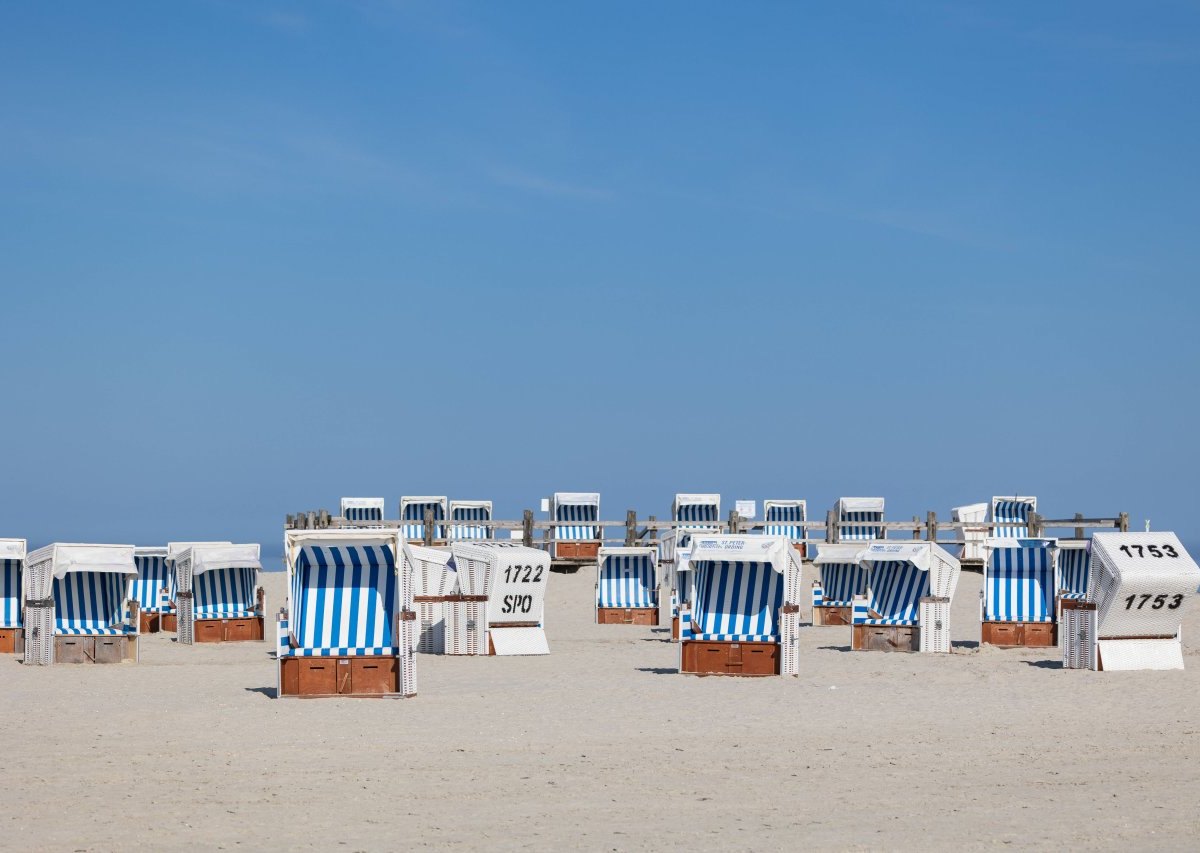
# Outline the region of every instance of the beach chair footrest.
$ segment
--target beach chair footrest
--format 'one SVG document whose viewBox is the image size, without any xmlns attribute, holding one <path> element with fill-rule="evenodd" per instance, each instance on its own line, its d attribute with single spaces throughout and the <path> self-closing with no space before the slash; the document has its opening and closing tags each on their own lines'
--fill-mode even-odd
<svg viewBox="0 0 1200 853">
<path fill-rule="evenodd" d="M 895 652 L 914 652 L 919 650 L 919 626 L 881 625 L 867 625 L 859 624 L 852 627 L 852 650 L 861 650 Z"/>
<path fill-rule="evenodd" d="M 1051 647 L 1057 645 L 1057 625 L 1049 622 L 982 622 L 981 643 L 1003 647 Z"/>
<path fill-rule="evenodd" d="M 741 642 L 686 640 L 682 642 L 682 661 L 681 672 L 686 674 L 760 676 L 779 675 L 780 669 L 779 644 L 774 642 Z"/>
<path fill-rule="evenodd" d="M 397 656 L 363 656 L 359 657 L 287 657 L 280 662 L 281 695 L 304 697 L 360 696 L 377 696 L 400 695 L 400 662 Z"/>
<path fill-rule="evenodd" d="M 597 624 L 619 624 L 648 625 L 652 626 L 658 624 L 658 608 L 652 607 L 621 608 L 616 607 L 598 607 L 597 612 Z"/>
<path fill-rule="evenodd" d="M 852 620 L 852 608 L 848 606 L 813 606 L 813 626 L 843 626 L 850 625 Z"/>
<path fill-rule="evenodd" d="M 0 653 L 10 653 L 18 655 L 24 655 L 24 628 L 0 628 Z"/>
<path fill-rule="evenodd" d="M 194 623 L 194 637 L 196 643 L 229 642 L 259 640 L 264 640 L 264 621 L 262 617 L 237 617 L 227 618 L 196 619 Z"/>
</svg>

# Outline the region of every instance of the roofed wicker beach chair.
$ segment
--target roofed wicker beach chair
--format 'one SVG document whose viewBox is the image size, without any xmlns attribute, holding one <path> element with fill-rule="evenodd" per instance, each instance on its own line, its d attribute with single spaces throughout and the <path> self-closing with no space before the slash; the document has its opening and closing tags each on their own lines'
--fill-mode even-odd
<svg viewBox="0 0 1200 853">
<path fill-rule="evenodd" d="M 277 620 L 278 696 L 415 696 L 417 687 L 414 657 L 416 615 L 413 610 L 411 578 L 401 572 L 402 533 L 398 530 L 336 529 L 285 531 L 285 559 L 288 575 L 288 599 Z"/>
<path fill-rule="evenodd" d="M 265 613 L 264 590 L 258 583 L 260 569 L 260 546 L 256 544 L 209 544 L 191 544 L 173 559 L 176 588 L 179 643 L 184 644 L 265 640 Z"/>
<path fill-rule="evenodd" d="M 657 547 L 601 547 L 598 558 L 596 593 L 596 623 L 601 624 L 657 625 L 659 620 Z"/>
<path fill-rule="evenodd" d="M 1056 568 L 1057 540 L 1045 538 L 989 537 L 985 542 L 985 560 L 981 601 L 982 643 L 1002 646 L 1055 646 L 1057 641 L 1055 618 L 1056 614 L 1055 598 L 1059 585 Z"/>
<path fill-rule="evenodd" d="M 867 589 L 866 572 L 859 562 L 859 556 L 865 546 L 862 542 L 842 543 L 814 543 L 809 546 L 817 551 L 813 563 L 818 575 L 812 585 L 811 600 L 813 611 L 812 622 L 814 626 L 843 626 L 851 624 L 854 598 L 865 594 Z"/>
<path fill-rule="evenodd" d="M 956 539 L 963 543 L 960 558 L 960 562 L 969 562 L 977 565 L 982 563 L 984 558 L 984 543 L 989 534 L 986 526 L 989 504 L 984 502 L 952 508 L 952 521 L 966 523 L 978 522 L 982 525 L 974 530 L 970 528 L 957 530 L 955 534 Z"/>
<path fill-rule="evenodd" d="M 763 501 L 764 513 L 764 534 L 770 536 L 786 536 L 802 554 L 807 536 L 804 524 L 807 520 L 807 506 L 805 500 L 795 499 L 767 499 Z"/>
<path fill-rule="evenodd" d="M 417 616 L 416 641 L 415 652 L 425 654 L 445 654 L 445 623 L 444 604 L 457 594 L 458 581 L 449 549 L 429 547 L 406 543 L 402 549 L 402 572 L 411 578 L 414 606 Z"/>
<path fill-rule="evenodd" d="M 1174 533 L 1137 533 L 1097 532 L 1092 536 L 1090 573 L 1086 598 L 1063 610 L 1063 667 L 1070 669 L 1115 670 L 1163 670 L 1184 668 L 1180 627 L 1185 613 L 1196 607 L 1197 589 L 1200 584 L 1200 569 Z"/>
<path fill-rule="evenodd" d="M 474 500 L 452 500 L 448 503 L 451 522 L 451 541 L 486 540 L 493 538 L 491 530 L 486 523 L 492 521 L 493 505 L 492 501 Z"/>
<path fill-rule="evenodd" d="M 859 562 L 866 575 L 867 592 L 854 598 L 851 648 L 857 650 L 950 652 L 950 607 L 960 573 L 960 561 L 941 546 L 928 542 L 906 544 L 877 542 L 864 547 Z"/>
<path fill-rule="evenodd" d="M 140 630 L 142 634 L 157 633 L 163 630 L 162 621 L 163 614 L 172 612 L 175 595 L 175 584 L 173 572 L 167 561 L 167 547 L 136 547 L 134 557 L 138 575 L 134 583 L 134 598 L 138 601 L 140 613 Z"/>
<path fill-rule="evenodd" d="M 443 523 L 448 515 L 448 498 L 444 496 L 414 496 L 400 498 L 400 515 L 404 540 L 416 544 L 423 544 L 425 537 L 425 525 L 424 520 L 426 512 L 431 512 L 435 523 L 431 536 L 431 544 L 445 544 L 445 531 Z"/>
<path fill-rule="evenodd" d="M 26 643 L 24 663 L 28 665 L 48 665 L 54 663 L 116 663 L 139 660 L 139 618 L 137 601 L 133 598 L 133 584 L 137 574 L 133 545 L 54 543 L 27 554 L 24 574 Z"/>
<path fill-rule="evenodd" d="M 994 538 L 1014 538 L 1023 539 L 1029 537 L 1029 517 L 1037 509 L 1037 497 L 1032 497 L 1013 496 L 1015 497 L 993 497 L 991 506 L 993 526 L 990 536 Z"/>
<path fill-rule="evenodd" d="M 877 523 L 884 521 L 885 499 L 878 497 L 841 497 L 834 506 L 836 519 L 839 525 L 838 541 L 867 541 L 886 538 L 885 529 Z"/>
<path fill-rule="evenodd" d="M 678 641 L 682 634 L 681 626 L 688 618 L 686 614 L 691 602 L 691 582 L 688 574 L 692 535 L 696 532 L 716 533 L 720 531 L 720 495 L 713 493 L 677 493 L 673 501 L 671 518 L 676 524 L 675 528 L 666 531 L 660 539 L 659 548 L 660 565 L 664 566 L 670 582 L 671 632 L 671 641 Z"/>
<path fill-rule="evenodd" d="M 786 537 L 706 534 L 700 533 L 692 536 L 691 569 L 694 603 L 684 623 L 680 649 L 680 672 L 691 674 L 756 675 L 798 674 L 801 568 L 801 557 Z"/>
<path fill-rule="evenodd" d="M 556 522 L 569 522 L 564 526 L 556 526 L 552 531 L 552 555 L 554 559 L 595 560 L 601 543 L 600 529 L 593 523 L 599 521 L 600 495 L 596 493 L 555 492 L 550 503 L 551 519 Z"/>
<path fill-rule="evenodd" d="M 550 574 L 550 556 L 543 550 L 506 542 L 464 542 L 451 545 L 454 568 L 458 579 L 458 600 L 445 604 L 446 634 L 446 654 L 497 655 L 540 655 L 550 653 L 544 625 L 546 589 Z"/>
<path fill-rule="evenodd" d="M 346 523 L 351 526 L 375 527 L 381 526 L 384 520 L 385 508 L 385 499 L 380 497 L 343 497 L 340 502 L 341 516 Z"/>
<path fill-rule="evenodd" d="M 24 628 L 23 613 L 24 609 L 23 570 L 26 553 L 26 543 L 25 539 L 8 538 L 0 540 L 0 653 L 24 655 Z"/>
</svg>

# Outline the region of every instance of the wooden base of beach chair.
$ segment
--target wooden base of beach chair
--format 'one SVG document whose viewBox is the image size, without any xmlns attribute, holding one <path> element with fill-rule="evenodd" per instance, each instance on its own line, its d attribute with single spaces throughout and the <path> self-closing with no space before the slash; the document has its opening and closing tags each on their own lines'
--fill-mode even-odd
<svg viewBox="0 0 1200 853">
<path fill-rule="evenodd" d="M 244 618 L 212 619 L 197 619 L 194 623 L 194 642 L 199 643 L 232 642 L 258 640 L 264 640 L 264 622 L 262 617 L 246 617 Z"/>
<path fill-rule="evenodd" d="M 24 654 L 24 628 L 0 628 L 0 653 L 11 653 L 20 655 Z"/>
<path fill-rule="evenodd" d="M 555 544 L 555 559 L 598 559 L 599 542 L 576 542 L 560 541 Z"/>
<path fill-rule="evenodd" d="M 597 609 L 597 624 L 617 624 L 648 625 L 652 626 L 658 624 L 658 609 L 653 607 L 643 608 L 622 608 L 602 607 Z"/>
<path fill-rule="evenodd" d="M 919 626 L 898 626 L 854 625 L 852 629 L 852 649 L 891 652 L 919 652 Z"/>
<path fill-rule="evenodd" d="M 983 644 L 995 645 L 1002 647 L 1051 647 L 1057 645 L 1057 624 L 1045 622 L 983 622 L 981 640 Z"/>
<path fill-rule="evenodd" d="M 54 660 L 58 663 L 94 663 L 98 664 L 119 663 L 136 660 L 136 639 L 126 636 L 56 636 L 54 644 Z"/>
<path fill-rule="evenodd" d="M 709 675 L 762 676 L 776 675 L 780 674 L 779 644 L 771 642 L 736 642 L 684 640 L 682 647 L 682 662 L 681 673 L 688 674 Z"/>
<path fill-rule="evenodd" d="M 852 621 L 851 616 L 852 607 L 847 606 L 813 606 L 813 626 L 843 626 L 850 625 Z"/>
<path fill-rule="evenodd" d="M 448 540 L 444 539 L 435 539 L 430 542 L 430 547 L 444 547 L 448 546 Z M 406 539 L 407 544 L 421 546 L 425 545 L 424 539 Z"/>
<path fill-rule="evenodd" d="M 141 634 L 148 634 L 157 633 L 162 630 L 161 623 L 161 614 L 153 612 L 140 611 L 140 625 L 139 630 Z"/>
<path fill-rule="evenodd" d="M 393 656 L 363 656 L 359 657 L 286 657 L 281 664 L 281 695 L 312 698 L 341 696 L 358 697 L 400 696 L 400 658 Z"/>
<path fill-rule="evenodd" d="M 176 612 L 162 613 L 159 624 L 161 632 L 168 632 L 177 633 L 178 629 L 178 617 Z"/>
</svg>

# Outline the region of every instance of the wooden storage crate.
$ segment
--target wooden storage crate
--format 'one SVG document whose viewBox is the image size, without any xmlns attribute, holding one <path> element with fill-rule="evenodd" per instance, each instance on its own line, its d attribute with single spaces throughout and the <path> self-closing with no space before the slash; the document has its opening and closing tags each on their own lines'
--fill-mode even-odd
<svg viewBox="0 0 1200 853">
<path fill-rule="evenodd" d="M 600 607 L 597 612 L 597 623 L 602 624 L 619 624 L 648 625 L 652 626 L 658 624 L 658 608 L 628 608 Z"/>
<path fill-rule="evenodd" d="M 178 617 L 176 611 L 172 611 L 161 614 L 160 623 L 160 631 L 165 632 L 178 632 Z"/>
<path fill-rule="evenodd" d="M 858 624 L 852 626 L 852 649 L 891 652 L 919 652 L 919 626 L 871 625 Z"/>
<path fill-rule="evenodd" d="M 24 651 L 24 628 L 0 628 L 0 653 L 11 653 L 19 655 L 23 655 Z"/>
<path fill-rule="evenodd" d="M 556 541 L 555 546 L 555 559 L 598 559 L 599 542 L 583 541 L 579 542 L 571 541 Z"/>
<path fill-rule="evenodd" d="M 680 618 L 677 616 L 673 616 L 671 620 L 671 639 L 675 641 L 680 640 Z"/>
<path fill-rule="evenodd" d="M 153 612 L 140 611 L 140 634 L 146 634 L 157 633 L 161 631 L 161 614 Z"/>
<path fill-rule="evenodd" d="M 281 687 L 283 696 L 311 697 L 354 696 L 376 696 L 399 695 L 400 689 L 399 677 L 400 669 L 399 657 L 394 656 L 363 656 L 359 657 L 287 657 L 281 663 Z"/>
<path fill-rule="evenodd" d="M 128 636 L 106 635 L 104 636 L 55 636 L 54 641 L 54 660 L 58 663 L 120 663 L 127 660 L 133 660 L 135 656 L 135 639 Z"/>
<path fill-rule="evenodd" d="M 197 619 L 194 623 L 194 639 L 196 643 L 215 642 L 260 641 L 264 639 L 264 626 L 262 617 L 238 617 L 240 618 Z"/>
<path fill-rule="evenodd" d="M 822 606 L 818 605 L 812 608 L 814 626 L 844 626 L 852 624 L 852 606 Z"/>
<path fill-rule="evenodd" d="M 981 639 L 982 643 L 1004 647 L 1051 647 L 1057 645 L 1057 625 L 1049 622 L 983 622 Z"/>
<path fill-rule="evenodd" d="M 737 642 L 684 640 L 682 647 L 682 673 L 704 675 L 709 674 L 751 676 L 779 675 L 780 671 L 779 644 L 772 642 Z"/>
</svg>

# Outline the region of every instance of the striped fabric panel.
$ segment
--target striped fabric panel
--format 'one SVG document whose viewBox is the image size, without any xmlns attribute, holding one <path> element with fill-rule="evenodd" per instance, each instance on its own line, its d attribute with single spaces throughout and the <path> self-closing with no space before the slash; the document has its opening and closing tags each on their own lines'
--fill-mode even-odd
<svg viewBox="0 0 1200 853">
<path fill-rule="evenodd" d="M 593 504 L 567 504 L 555 506 L 555 520 L 569 522 L 585 522 L 598 520 L 598 507 Z M 554 538 L 562 540 L 594 540 L 599 538 L 598 527 L 580 524 L 562 527 L 555 527 L 554 532 Z"/>
<path fill-rule="evenodd" d="M 227 568 L 204 572 L 193 577 L 194 618 L 243 617 L 253 615 L 256 602 L 256 570 L 252 568 Z"/>
<path fill-rule="evenodd" d="M 993 521 L 1001 526 L 995 527 L 992 536 L 1000 538 L 1027 538 L 1029 534 L 1028 519 L 1033 504 L 1025 501 L 996 501 L 993 513 Z"/>
<path fill-rule="evenodd" d="M 21 602 L 22 562 L 18 560 L 2 560 L 0 564 L 0 627 L 13 628 L 22 626 Z"/>
<path fill-rule="evenodd" d="M 452 529 L 452 535 L 455 540 L 485 540 L 489 538 L 488 527 L 480 525 L 453 524 Z M 452 521 L 458 522 L 463 521 L 491 521 L 491 515 L 487 507 L 455 507 L 452 514 Z"/>
<path fill-rule="evenodd" d="M 403 536 L 407 539 L 424 539 L 424 519 L 426 511 L 432 511 L 434 521 L 444 521 L 443 505 L 439 502 L 406 504 L 401 521 L 410 522 L 403 525 Z M 440 539 L 445 537 L 443 525 L 436 525 L 432 538 Z"/>
<path fill-rule="evenodd" d="M 865 596 L 854 599 L 852 606 L 852 624 L 865 624 L 869 619 L 869 608 Z"/>
<path fill-rule="evenodd" d="M 124 603 L 127 578 L 118 572 L 72 572 L 54 580 L 55 632 L 60 635 L 118 635 L 126 633 L 124 623 L 126 613 Z"/>
<path fill-rule="evenodd" d="M 876 511 L 849 511 L 843 513 L 840 522 L 851 526 L 841 528 L 840 535 L 840 540 L 867 540 L 883 538 L 881 527 L 867 522 L 882 522 L 884 513 Z"/>
<path fill-rule="evenodd" d="M 867 587 L 866 573 L 858 564 L 850 564 L 828 563 L 819 567 L 824 606 L 851 606 L 853 596 L 865 594 Z"/>
<path fill-rule="evenodd" d="M 691 618 L 691 610 L 686 610 L 677 614 L 680 620 L 680 636 L 681 640 L 691 639 L 695 639 Z"/>
<path fill-rule="evenodd" d="M 778 612 L 783 603 L 783 578 L 766 563 L 752 562 L 702 561 L 692 565 L 696 574 L 696 602 L 691 615 L 696 639 L 746 640 L 759 639 L 779 639 Z"/>
<path fill-rule="evenodd" d="M 377 507 L 347 507 L 345 513 L 345 517 L 347 521 L 354 522 L 381 522 L 383 519 L 383 512 L 381 508 Z"/>
<path fill-rule="evenodd" d="M 1063 548 L 1058 553 L 1060 590 L 1064 599 L 1077 600 L 1083 600 L 1086 596 L 1090 571 L 1090 548 L 1074 549 Z"/>
<path fill-rule="evenodd" d="M 291 620 L 293 633 L 299 649 L 358 648 L 391 648 L 398 605 L 395 563 L 391 550 L 384 546 L 332 545 L 323 547 L 307 546 L 302 549 L 294 570 Z"/>
<path fill-rule="evenodd" d="M 767 508 L 765 521 L 767 522 L 765 529 L 766 535 L 779 536 L 786 536 L 793 541 L 800 541 L 805 539 L 806 533 L 803 527 L 798 523 L 805 521 L 801 506 L 771 506 Z"/>
<path fill-rule="evenodd" d="M 1024 548 L 995 548 L 992 553 L 985 584 L 985 621 L 1049 622 L 1053 620 L 1054 575 L 1050 552 L 1045 546 Z"/>
<path fill-rule="evenodd" d="M 357 656 L 393 656 L 399 653 L 397 648 L 389 646 L 379 646 L 375 647 L 347 647 L 293 648 L 289 650 L 286 656 L 297 657 L 334 657 Z"/>
<path fill-rule="evenodd" d="M 152 612 L 161 612 L 164 608 L 161 595 L 161 591 L 164 587 L 168 588 L 170 597 L 174 599 L 175 587 L 174 572 L 170 569 L 165 556 L 135 556 L 135 561 L 138 571 L 138 577 L 134 582 L 134 597 L 143 611 Z"/>
<path fill-rule="evenodd" d="M 718 513 L 717 506 L 713 504 L 685 504 L 678 507 L 675 520 L 681 522 L 716 522 Z"/>
<path fill-rule="evenodd" d="M 617 608 L 644 608 L 657 606 L 656 580 L 653 562 L 649 556 L 643 555 L 606 556 L 600 570 L 598 606 Z"/>
<path fill-rule="evenodd" d="M 919 601 L 921 597 L 929 595 L 930 586 L 929 573 L 918 569 L 909 562 L 895 561 L 875 562 L 869 574 L 869 609 L 880 614 L 880 618 L 867 618 L 863 624 L 886 625 L 916 625 L 919 620 Z"/>
</svg>

